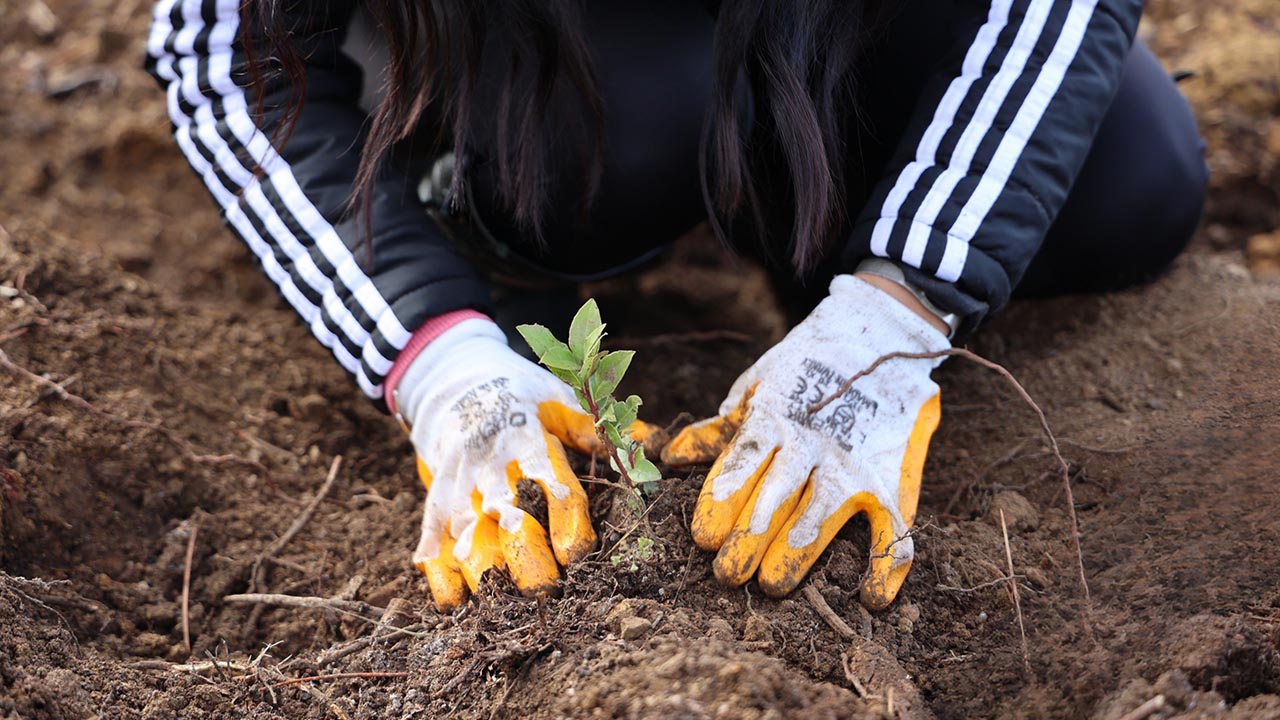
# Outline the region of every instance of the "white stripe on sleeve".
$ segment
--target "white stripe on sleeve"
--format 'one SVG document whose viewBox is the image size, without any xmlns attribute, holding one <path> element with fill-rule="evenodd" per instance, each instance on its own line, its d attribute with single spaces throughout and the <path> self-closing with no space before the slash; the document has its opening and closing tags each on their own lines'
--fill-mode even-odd
<svg viewBox="0 0 1280 720">
<path fill-rule="evenodd" d="M 997 148 L 990 164 L 947 235 L 947 244 L 936 276 L 945 281 L 953 282 L 959 278 L 963 270 L 971 241 L 1005 187 L 1006 183 L 1049 104 L 1059 89 L 1067 71 L 1077 54 L 1095 9 L 1097 0 L 1073 0 L 1061 33 L 1033 85 Z"/>
<path fill-rule="evenodd" d="M 917 268 L 921 267 L 934 223 L 960 181 L 969 173 L 974 156 L 985 137 L 989 134 L 998 113 L 1005 103 L 1014 84 L 1025 71 L 1027 62 L 1041 35 L 1054 0 L 1033 0 L 999 69 L 992 78 L 953 150 L 947 166 L 938 177 L 913 215 L 914 223 L 909 231 L 901 260 Z"/>
<path fill-rule="evenodd" d="M 214 0 L 215 20 L 208 32 L 207 79 L 200 76 L 200 58 L 195 55 L 194 43 L 204 29 L 201 0 L 160 0 L 155 9 L 146 48 L 156 63 L 156 74 L 169 82 L 168 105 L 180 147 L 224 211 L 226 218 L 259 258 L 267 274 L 304 319 L 321 343 L 330 348 L 344 368 L 355 375 L 362 390 L 372 397 L 380 397 L 382 387 L 365 374 L 361 361 L 381 379 L 393 363 L 379 351 L 370 333 L 379 332 L 394 349 L 402 348 L 411 336 L 335 230 L 301 190 L 290 168 L 250 118 L 245 94 L 231 76 L 235 40 L 239 25 L 239 0 Z M 317 247 L 374 325 L 366 330 L 338 296 L 333 280 L 320 271 L 307 247 L 294 236 L 280 212 L 285 212 L 314 239 Z M 245 167 L 219 130 L 210 98 L 200 91 L 204 83 L 222 98 L 225 127 L 269 177 L 285 207 L 277 208 L 269 202 L 251 168 Z M 306 285 L 318 295 L 325 312 L 353 345 L 362 347 L 361 358 L 354 357 L 325 324 L 322 313 L 294 284 L 293 277 L 276 259 L 274 245 L 287 256 Z M 257 216 L 269 237 L 260 237 L 246 213 L 246 207 Z M 218 170 L 240 188 L 240 198 L 223 186 Z M 175 29 L 170 19 L 178 2 L 183 25 Z M 216 167 L 207 161 L 195 144 L 197 139 L 213 156 Z M 190 117 L 183 110 L 183 103 L 195 109 Z"/>
<path fill-rule="evenodd" d="M 894 186 L 888 194 L 872 232 L 871 251 L 876 255 L 887 258 L 887 246 L 901 207 L 925 170 L 937 164 L 937 150 L 945 134 L 953 125 L 959 108 L 974 82 L 981 76 L 983 68 L 1001 33 L 1007 24 L 1013 0 L 996 0 L 990 7 L 986 22 L 980 27 L 962 62 L 962 73 L 952 80 L 935 110 L 931 121 L 918 144 L 915 159 L 900 172 Z"/>
</svg>

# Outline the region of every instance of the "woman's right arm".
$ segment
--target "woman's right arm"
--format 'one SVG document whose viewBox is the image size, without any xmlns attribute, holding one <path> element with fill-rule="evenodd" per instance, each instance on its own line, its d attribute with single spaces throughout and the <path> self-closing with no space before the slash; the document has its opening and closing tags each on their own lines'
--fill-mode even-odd
<svg viewBox="0 0 1280 720">
<path fill-rule="evenodd" d="M 366 116 L 358 107 L 362 73 L 340 49 L 354 5 L 353 0 L 314 0 L 286 3 L 290 36 L 304 62 L 306 82 L 303 105 L 291 133 L 275 133 L 295 91 L 282 72 L 266 73 L 263 112 L 259 114 L 241 34 L 240 0 L 158 0 L 148 41 L 148 69 L 166 89 L 169 113 L 179 147 L 217 201 L 228 225 L 248 244 L 282 294 L 370 398 L 381 403 L 385 377 L 414 333 L 427 319 L 464 308 L 486 309 L 489 298 L 486 286 L 423 211 L 415 195 L 416 180 L 384 171 L 373 190 L 370 252 L 365 252 L 360 222 L 347 211 L 363 141 Z M 251 37 L 261 39 L 262 29 L 250 26 Z M 257 7 L 250 7 L 248 16 L 257 19 Z"/>
</svg>

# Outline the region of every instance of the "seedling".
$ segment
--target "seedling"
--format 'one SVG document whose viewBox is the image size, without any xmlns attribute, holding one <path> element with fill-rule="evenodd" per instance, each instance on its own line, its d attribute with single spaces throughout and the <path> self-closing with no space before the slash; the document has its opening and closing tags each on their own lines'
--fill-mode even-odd
<svg viewBox="0 0 1280 720">
<path fill-rule="evenodd" d="M 649 495 L 661 477 L 659 470 L 645 455 L 643 446 L 632 438 L 629 428 L 635 422 L 642 399 L 634 394 L 619 402 L 613 395 L 633 359 L 634 350 L 601 351 L 600 346 L 606 331 L 595 300 L 591 298 L 580 308 L 571 322 L 567 344 L 559 340 L 544 326 L 533 324 L 520 325 L 517 329 L 543 365 L 572 388 L 582 408 L 594 419 L 596 431 L 610 465 L 621 477 L 628 488 L 638 495 Z"/>
</svg>

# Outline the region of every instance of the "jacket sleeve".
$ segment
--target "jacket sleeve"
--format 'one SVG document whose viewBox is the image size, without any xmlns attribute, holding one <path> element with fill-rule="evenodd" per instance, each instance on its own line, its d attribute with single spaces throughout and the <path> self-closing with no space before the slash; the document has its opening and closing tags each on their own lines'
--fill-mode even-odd
<svg viewBox="0 0 1280 720">
<path fill-rule="evenodd" d="M 251 247 L 269 278 L 367 396 L 381 402 L 384 378 L 414 330 L 430 317 L 463 308 L 485 309 L 489 297 L 487 288 L 425 213 L 415 197 L 416 181 L 389 171 L 375 185 L 369 253 L 359 222 L 347 210 L 363 140 L 365 117 L 358 105 L 362 82 L 358 66 L 339 49 L 355 0 L 305 0 L 287 5 L 290 34 L 305 62 L 306 83 L 303 107 L 291 133 L 274 133 L 295 90 L 280 72 L 266 73 L 263 112 L 258 112 L 242 38 L 239 0 L 157 0 L 147 46 L 147 68 L 167 91 L 167 105 L 177 143 L 220 207 L 226 223 Z M 262 35 L 259 27 L 248 28 L 256 48 Z M 257 18 L 257 9 L 250 6 L 248 16 Z"/>
<path fill-rule="evenodd" d="M 894 259 L 935 304 L 962 316 L 961 334 L 972 330 L 986 315 L 1004 306 L 1058 213 L 1082 165 L 1117 88 L 1142 10 L 1142 0 L 997 0 L 977 6 L 958 42 L 926 85 L 901 142 L 855 225 L 844 259 L 851 266 L 871 256 Z"/>
</svg>

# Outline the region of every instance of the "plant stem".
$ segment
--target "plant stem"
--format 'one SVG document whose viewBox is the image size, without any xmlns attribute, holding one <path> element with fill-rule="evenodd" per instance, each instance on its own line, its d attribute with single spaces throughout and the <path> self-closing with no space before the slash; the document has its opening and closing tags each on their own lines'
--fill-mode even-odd
<svg viewBox="0 0 1280 720">
<path fill-rule="evenodd" d="M 600 417 L 598 405 L 590 390 L 590 382 L 583 383 L 582 392 L 587 401 L 590 412 L 596 424 L 597 437 L 608 452 L 624 482 L 643 504 L 643 499 L 636 484 L 632 481 L 627 470 L 627 465 L 622 462 L 619 448 L 612 443 L 600 426 Z M 634 447 L 633 445 L 631 457 L 634 458 Z"/>
</svg>

